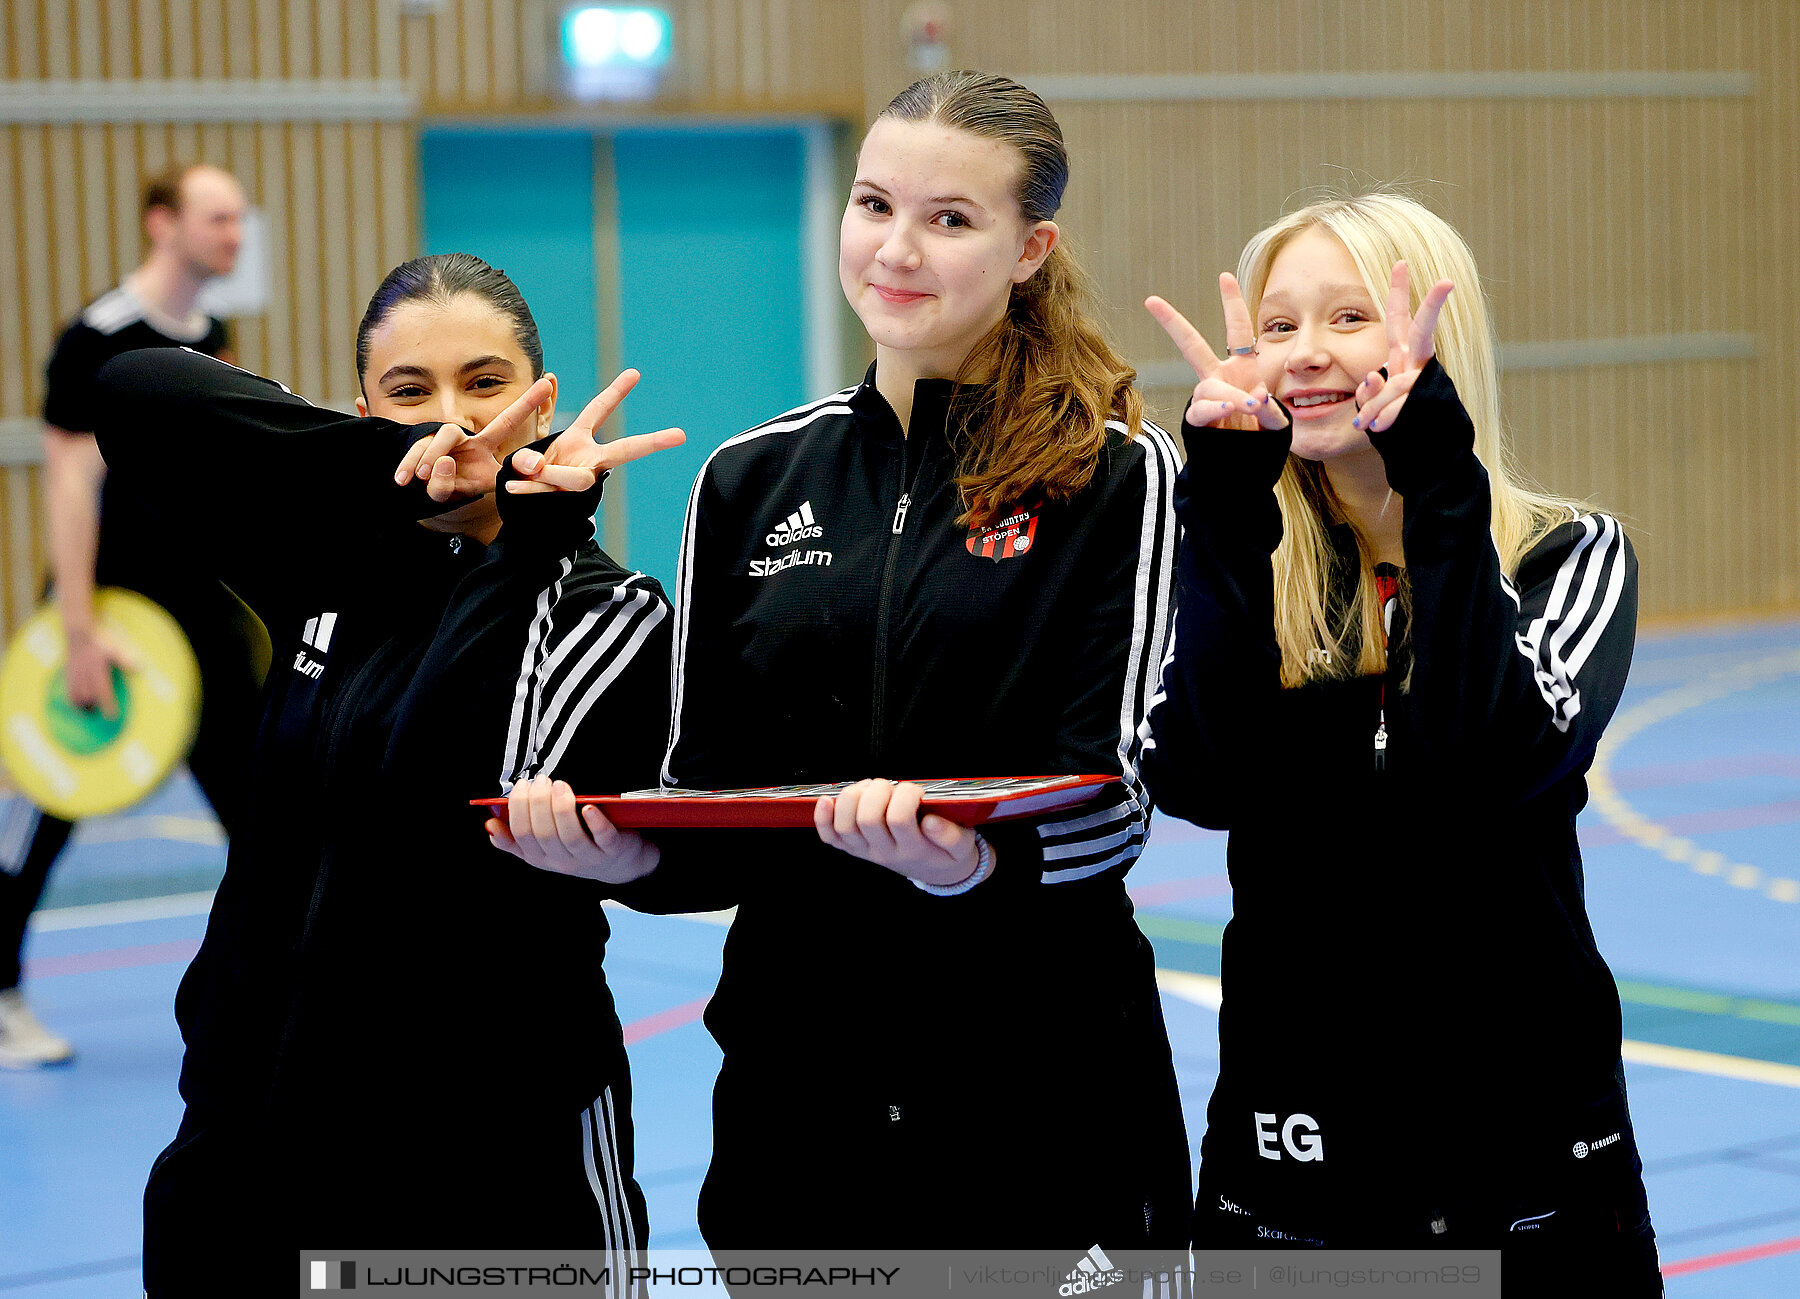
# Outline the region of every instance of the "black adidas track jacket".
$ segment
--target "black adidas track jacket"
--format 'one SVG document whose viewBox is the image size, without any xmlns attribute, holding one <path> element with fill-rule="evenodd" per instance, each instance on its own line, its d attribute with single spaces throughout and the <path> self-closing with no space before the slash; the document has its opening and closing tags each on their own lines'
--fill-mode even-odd
<svg viewBox="0 0 1800 1299">
<path fill-rule="evenodd" d="M 1404 549 L 1412 606 L 1386 675 L 1281 689 L 1270 559 L 1283 527 L 1271 489 L 1287 457 L 1287 435 L 1190 430 L 1190 461 L 1176 492 L 1182 525 L 1176 639 L 1151 718 L 1144 770 L 1159 809 L 1228 831 L 1234 915 L 1224 935 L 1221 1069 L 1202 1152 L 1200 1222 L 1251 1217 L 1337 1245 L 1433 1237 L 1432 1220 L 1448 1218 L 1447 1243 L 1497 1245 L 1510 1223 L 1560 1209 L 1533 1228 L 1546 1237 L 1586 1206 L 1643 1204 L 1621 1075 L 1619 997 L 1588 925 L 1574 818 L 1587 799 L 1584 775 L 1623 689 L 1635 639 L 1636 559 L 1615 518 L 1586 513 L 1553 529 L 1507 578 L 1489 535 L 1490 493 L 1469 420 L 1446 373 L 1433 361 L 1391 429 L 1371 436 L 1404 503 Z M 1358 564 L 1353 539 L 1343 526 L 1333 533 L 1346 600 Z M 1375 742 L 1385 690 L 1386 751 L 1378 768 Z"/>
<path fill-rule="evenodd" d="M 599 884 L 536 870 L 490 846 L 468 801 L 544 771 L 601 792 L 652 781 L 666 731 L 668 606 L 655 581 L 617 566 L 592 543 L 594 492 L 500 497 L 506 524 L 493 546 L 422 529 L 414 520 L 443 510 L 391 475 L 420 428 L 315 408 L 272 382 L 191 352 L 167 350 L 124 355 L 102 371 L 98 436 L 111 473 L 137 482 L 197 563 L 223 577 L 269 625 L 276 653 L 253 763 L 251 826 L 234 839 L 205 940 L 178 994 L 186 1120 L 153 1172 L 147 1200 L 146 1274 L 152 1295 L 206 1293 L 220 1247 L 290 1277 L 295 1249 L 325 1244 L 637 1247 L 644 1243 L 641 1197 L 630 1176 L 629 1086 L 620 1030 L 600 966 L 608 931 Z M 144 427 L 183 429 L 180 446 L 140 438 Z"/>
<path fill-rule="evenodd" d="M 931 897 L 897 874 L 823 846 L 813 831 L 664 834 L 660 869 L 621 893 L 631 905 L 662 910 L 739 906 L 707 1023 L 726 1053 L 715 1104 L 715 1157 L 701 1202 L 701 1226 L 714 1247 L 821 1245 L 1184 1243 L 1189 1162 L 1148 946 L 1135 925 L 1123 881 L 1149 830 L 1137 735 L 1170 627 L 1175 457 L 1168 436 L 1151 425 L 1135 440 L 1115 425 L 1092 485 L 1069 504 L 1024 504 L 992 529 L 963 527 L 946 424 L 951 384 L 921 381 L 907 437 L 868 372 L 864 382 L 730 438 L 708 460 L 691 493 L 679 580 L 674 734 L 663 774 L 670 786 L 729 787 L 861 778 L 1064 773 L 1118 773 L 1123 782 L 1092 804 L 987 831 L 999 854 L 994 876 L 959 897 Z M 942 1211 L 950 1187 L 967 1211 Z"/>
</svg>

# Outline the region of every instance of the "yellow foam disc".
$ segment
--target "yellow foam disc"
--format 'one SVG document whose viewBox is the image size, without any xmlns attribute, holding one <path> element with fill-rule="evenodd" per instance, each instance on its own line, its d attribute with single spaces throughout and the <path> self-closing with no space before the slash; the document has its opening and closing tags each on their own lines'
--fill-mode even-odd
<svg viewBox="0 0 1800 1299">
<path fill-rule="evenodd" d="M 60 615 L 52 602 L 39 609 L 17 632 L 0 663 L 0 763 L 20 790 L 44 811 L 71 820 L 106 814 L 137 802 L 160 784 L 189 751 L 198 723 L 201 686 L 197 661 L 178 624 L 157 604 L 138 593 L 104 587 L 95 593 L 97 626 L 134 661 L 133 670 L 113 673 L 120 716 L 110 719 L 70 704 L 64 683 L 65 645 Z"/>
</svg>

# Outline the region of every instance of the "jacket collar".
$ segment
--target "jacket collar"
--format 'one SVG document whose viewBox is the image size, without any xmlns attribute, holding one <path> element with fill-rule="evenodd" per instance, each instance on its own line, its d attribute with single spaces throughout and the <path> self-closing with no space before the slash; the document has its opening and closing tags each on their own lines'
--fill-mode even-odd
<svg viewBox="0 0 1800 1299">
<path fill-rule="evenodd" d="M 915 382 L 913 411 L 910 432 L 918 432 L 933 440 L 942 440 L 946 428 L 950 404 L 959 386 L 949 379 L 922 379 Z M 897 438 L 902 434 L 896 413 L 875 386 L 876 364 L 871 362 L 863 379 L 849 399 L 849 405 L 860 419 Z"/>
</svg>

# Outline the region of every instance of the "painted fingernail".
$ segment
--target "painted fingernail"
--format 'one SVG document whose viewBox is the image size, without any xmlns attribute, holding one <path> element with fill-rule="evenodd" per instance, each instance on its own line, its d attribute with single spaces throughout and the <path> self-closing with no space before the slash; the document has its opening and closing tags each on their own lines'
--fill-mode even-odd
<svg viewBox="0 0 1800 1299">
<path fill-rule="evenodd" d="M 1353 428 L 1361 429 L 1360 417 L 1353 418 Z"/>
</svg>

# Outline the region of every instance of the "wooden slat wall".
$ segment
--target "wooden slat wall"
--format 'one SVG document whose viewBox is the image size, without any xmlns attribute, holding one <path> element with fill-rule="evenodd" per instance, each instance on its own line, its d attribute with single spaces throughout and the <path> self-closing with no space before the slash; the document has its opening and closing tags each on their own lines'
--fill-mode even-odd
<svg viewBox="0 0 1800 1299">
<path fill-rule="evenodd" d="M 416 252 L 416 128 L 393 122 L 295 123 L 0 125 L 0 419 L 33 416 L 42 404 L 42 367 L 60 325 L 135 265 L 141 254 L 137 199 L 141 179 L 175 158 L 199 158 L 229 166 L 272 220 L 273 303 L 267 315 L 235 322 L 239 360 L 316 399 L 341 401 L 356 391 L 349 342 L 365 299 L 385 269 Z M 512 115 L 557 109 L 551 85 L 558 0 L 444 0 L 434 13 L 403 12 L 398 0 L 7 0 L 0 8 L 0 78 L 10 82 L 256 79 L 406 81 L 426 114 Z M 862 101 L 860 0 L 667 0 L 680 43 L 659 112 L 859 114 Z M 40 469 L 0 466 L 0 635 L 11 629 L 34 602 L 47 563 Z"/>
<path fill-rule="evenodd" d="M 1314 185 L 1406 181 L 1469 238 L 1486 277 L 1503 341 L 1527 342 L 1717 331 L 1755 335 L 1756 358 L 1508 372 L 1504 406 L 1525 468 L 1555 490 L 1588 496 L 1627 517 L 1641 555 L 1643 606 L 1649 616 L 1800 606 L 1800 314 L 1794 311 L 1800 260 L 1800 99 L 1792 69 L 1800 50 L 1800 9 L 1788 0 L 1304 0 L 1248 5 L 1211 0 L 1055 0 L 1049 4 L 957 4 L 953 65 L 991 68 L 1024 78 L 1081 74 L 1659 71 L 1752 73 L 1750 97 L 1053 103 L 1073 151 L 1074 177 L 1062 216 L 1116 311 L 1116 332 L 1133 360 L 1173 359 L 1172 349 L 1137 305 L 1152 290 L 1194 310 L 1206 329 L 1218 320 L 1215 274 L 1234 267 L 1244 239 Z M 899 36 L 904 0 L 870 0 L 864 42 L 871 114 L 909 80 Z M 1178 419 L 1185 392 L 1149 393 L 1166 419 Z"/>
<path fill-rule="evenodd" d="M 82 305 L 114 285 L 142 256 L 138 202 L 141 180 L 176 158 L 212 161 L 232 169 L 270 220 L 272 300 L 268 314 L 233 322 L 239 361 L 319 400 L 342 401 L 356 392 L 349 340 L 368 294 L 388 267 L 412 254 L 416 237 L 414 128 L 407 123 L 131 123 L 90 125 L 0 125 L 0 418 L 34 417 L 42 405 L 42 368 L 57 331 Z M 396 4 L 348 0 L 7 0 L 0 18 L 0 75 L 13 82 L 171 80 L 400 79 L 403 23 Z M 47 560 L 39 468 L 0 468 L 0 499 L 8 516 L 0 534 L 0 629 L 11 629 L 34 602 Z"/>
<path fill-rule="evenodd" d="M 656 102 L 656 113 L 816 113 L 857 115 L 865 98 L 861 67 L 862 16 L 860 0 L 657 0 L 671 18 L 676 48 Z M 444 0 L 436 13 L 407 18 L 414 36 L 405 43 L 406 72 L 422 92 L 425 112 L 450 115 L 539 111 L 554 106 L 558 20 L 568 0 Z"/>
<path fill-rule="evenodd" d="M 1255 6 L 1204 0 L 967 0 L 954 6 L 953 62 L 1033 76 L 1235 73 L 1709 71 L 1750 73 L 1750 96 L 1214 102 L 1056 102 L 1077 166 L 1063 221 L 1098 274 L 1126 353 L 1145 362 L 1171 359 L 1164 340 L 1135 304 L 1153 289 L 1213 319 L 1211 283 L 1249 234 L 1311 185 L 1410 180 L 1476 247 L 1506 342 L 1717 332 L 1754 334 L 1756 358 L 1509 372 L 1506 405 L 1526 468 L 1555 489 L 1591 496 L 1629 518 L 1644 560 L 1644 608 L 1650 615 L 1800 606 L 1800 257 L 1800 94 L 1791 71 L 1800 50 L 1800 11 L 1788 0 L 1281 0 Z M 378 274 L 414 251 L 416 141 L 409 123 L 0 126 L 0 418 L 33 414 L 41 399 L 41 365 L 58 324 L 138 260 L 137 178 L 174 156 L 203 156 L 232 166 L 273 219 L 274 307 L 237 330 L 243 362 L 329 400 L 354 392 L 346 340 Z M 406 80 L 429 116 L 517 116 L 551 111 L 556 0 L 445 0 L 434 14 L 402 14 L 397 0 L 10 0 L 0 11 L 0 75 L 9 80 L 247 78 Z M 678 54 L 659 113 L 869 115 L 905 83 L 900 0 L 663 0 L 676 22 Z M 35 469 L 0 470 L 0 623 L 12 626 L 45 562 Z M 1179 392 L 1150 392 L 1165 419 L 1177 417 Z"/>
</svg>

